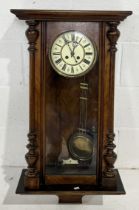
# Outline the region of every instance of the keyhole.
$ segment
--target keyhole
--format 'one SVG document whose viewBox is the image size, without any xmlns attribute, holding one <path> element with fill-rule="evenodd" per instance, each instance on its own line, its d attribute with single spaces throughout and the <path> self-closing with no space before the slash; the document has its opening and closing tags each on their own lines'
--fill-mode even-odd
<svg viewBox="0 0 139 210">
<path fill-rule="evenodd" d="M 77 56 L 78 61 L 80 58 L 80 56 Z"/>
</svg>

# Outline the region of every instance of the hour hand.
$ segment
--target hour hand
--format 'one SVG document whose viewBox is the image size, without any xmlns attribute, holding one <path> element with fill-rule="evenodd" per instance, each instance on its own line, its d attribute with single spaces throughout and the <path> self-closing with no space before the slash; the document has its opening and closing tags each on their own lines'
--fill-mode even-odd
<svg viewBox="0 0 139 210">
<path fill-rule="evenodd" d="M 71 48 L 69 44 L 68 43 L 69 50 L 70 48 L 71 56 L 72 58 L 74 56 L 74 52 Z"/>
<path fill-rule="evenodd" d="M 78 43 L 74 42 L 73 44 L 73 48 L 72 53 L 73 53 L 71 57 L 75 55 L 74 54 L 75 49 L 78 45 Z"/>
<path fill-rule="evenodd" d="M 71 56 L 72 57 L 73 57 L 76 63 L 78 62 L 75 57 L 74 50 L 73 48 L 73 51 L 68 43 L 69 50 L 70 48 Z"/>
<path fill-rule="evenodd" d="M 68 46 L 70 50 L 71 54 L 72 54 L 72 50 L 68 42 Z"/>
</svg>

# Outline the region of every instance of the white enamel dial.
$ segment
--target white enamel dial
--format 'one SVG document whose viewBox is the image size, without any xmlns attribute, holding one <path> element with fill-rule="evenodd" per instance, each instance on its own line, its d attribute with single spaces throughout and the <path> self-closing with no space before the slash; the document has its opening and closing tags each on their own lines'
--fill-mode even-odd
<svg viewBox="0 0 139 210">
<path fill-rule="evenodd" d="M 50 61 L 55 71 L 61 75 L 65 76 L 66 77 L 78 77 L 84 75 L 90 70 L 92 69 L 96 61 L 97 55 L 96 46 L 94 42 L 91 42 L 89 38 L 88 38 L 83 34 L 79 32 L 75 31 L 69 31 L 63 33 L 59 35 L 53 43 L 51 48 L 50 51 Z"/>
</svg>

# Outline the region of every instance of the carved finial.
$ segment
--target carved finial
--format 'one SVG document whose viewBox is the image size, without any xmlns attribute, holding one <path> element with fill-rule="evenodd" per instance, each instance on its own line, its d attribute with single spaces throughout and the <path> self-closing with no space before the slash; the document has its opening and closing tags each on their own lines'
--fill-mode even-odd
<svg viewBox="0 0 139 210">
<path fill-rule="evenodd" d="M 108 23 L 108 24 L 110 28 L 109 29 L 107 33 L 107 36 L 110 42 L 110 51 L 115 53 L 117 50 L 116 46 L 118 38 L 119 38 L 120 34 L 120 32 L 117 28 L 117 27 L 119 24 L 119 22 L 113 21 L 111 22 Z"/>
<path fill-rule="evenodd" d="M 115 152 L 113 151 L 115 147 L 116 147 L 114 143 L 113 143 L 115 135 L 112 131 L 109 131 L 108 135 L 107 133 L 107 143 L 105 147 L 105 151 L 104 158 L 106 164 L 105 169 L 103 175 L 106 177 L 113 177 L 115 176 L 114 169 L 114 164 L 116 160 L 117 156 Z"/>
<path fill-rule="evenodd" d="M 32 177 L 36 176 L 37 171 L 35 165 L 36 167 L 36 163 L 38 159 L 38 155 L 36 151 L 37 146 L 36 142 L 36 138 L 37 136 L 35 132 L 30 132 L 28 135 L 29 144 L 27 144 L 27 147 L 29 151 L 28 152 L 25 156 L 25 158 L 28 164 L 28 169 L 26 173 L 26 174 L 28 177 Z"/>
<path fill-rule="evenodd" d="M 38 30 L 36 30 L 36 25 L 37 27 L 38 22 L 34 20 L 29 20 L 25 22 L 27 23 L 29 27 L 26 32 L 26 36 L 29 42 L 29 46 L 28 51 L 29 49 L 30 53 L 35 51 L 36 50 L 35 46 L 36 42 L 37 39 L 39 34 Z"/>
</svg>

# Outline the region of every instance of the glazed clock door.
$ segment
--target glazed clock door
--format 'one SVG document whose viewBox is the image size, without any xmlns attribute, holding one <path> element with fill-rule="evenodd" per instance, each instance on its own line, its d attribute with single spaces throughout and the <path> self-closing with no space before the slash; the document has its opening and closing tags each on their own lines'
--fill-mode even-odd
<svg viewBox="0 0 139 210">
<path fill-rule="evenodd" d="M 45 169 L 44 174 L 45 180 L 45 184 L 97 184 L 97 179 L 96 179 L 98 171 L 97 165 L 98 155 L 98 115 L 99 109 L 98 111 L 99 74 L 99 24 L 94 22 L 93 23 L 85 22 L 78 23 L 74 22 L 48 22 L 45 26 L 47 29 L 45 33 L 46 59 L 47 66 L 46 69 L 45 81 L 47 81 L 45 87 L 45 98 L 46 102 L 45 111 L 45 138 L 46 151 L 45 162 Z"/>
</svg>

